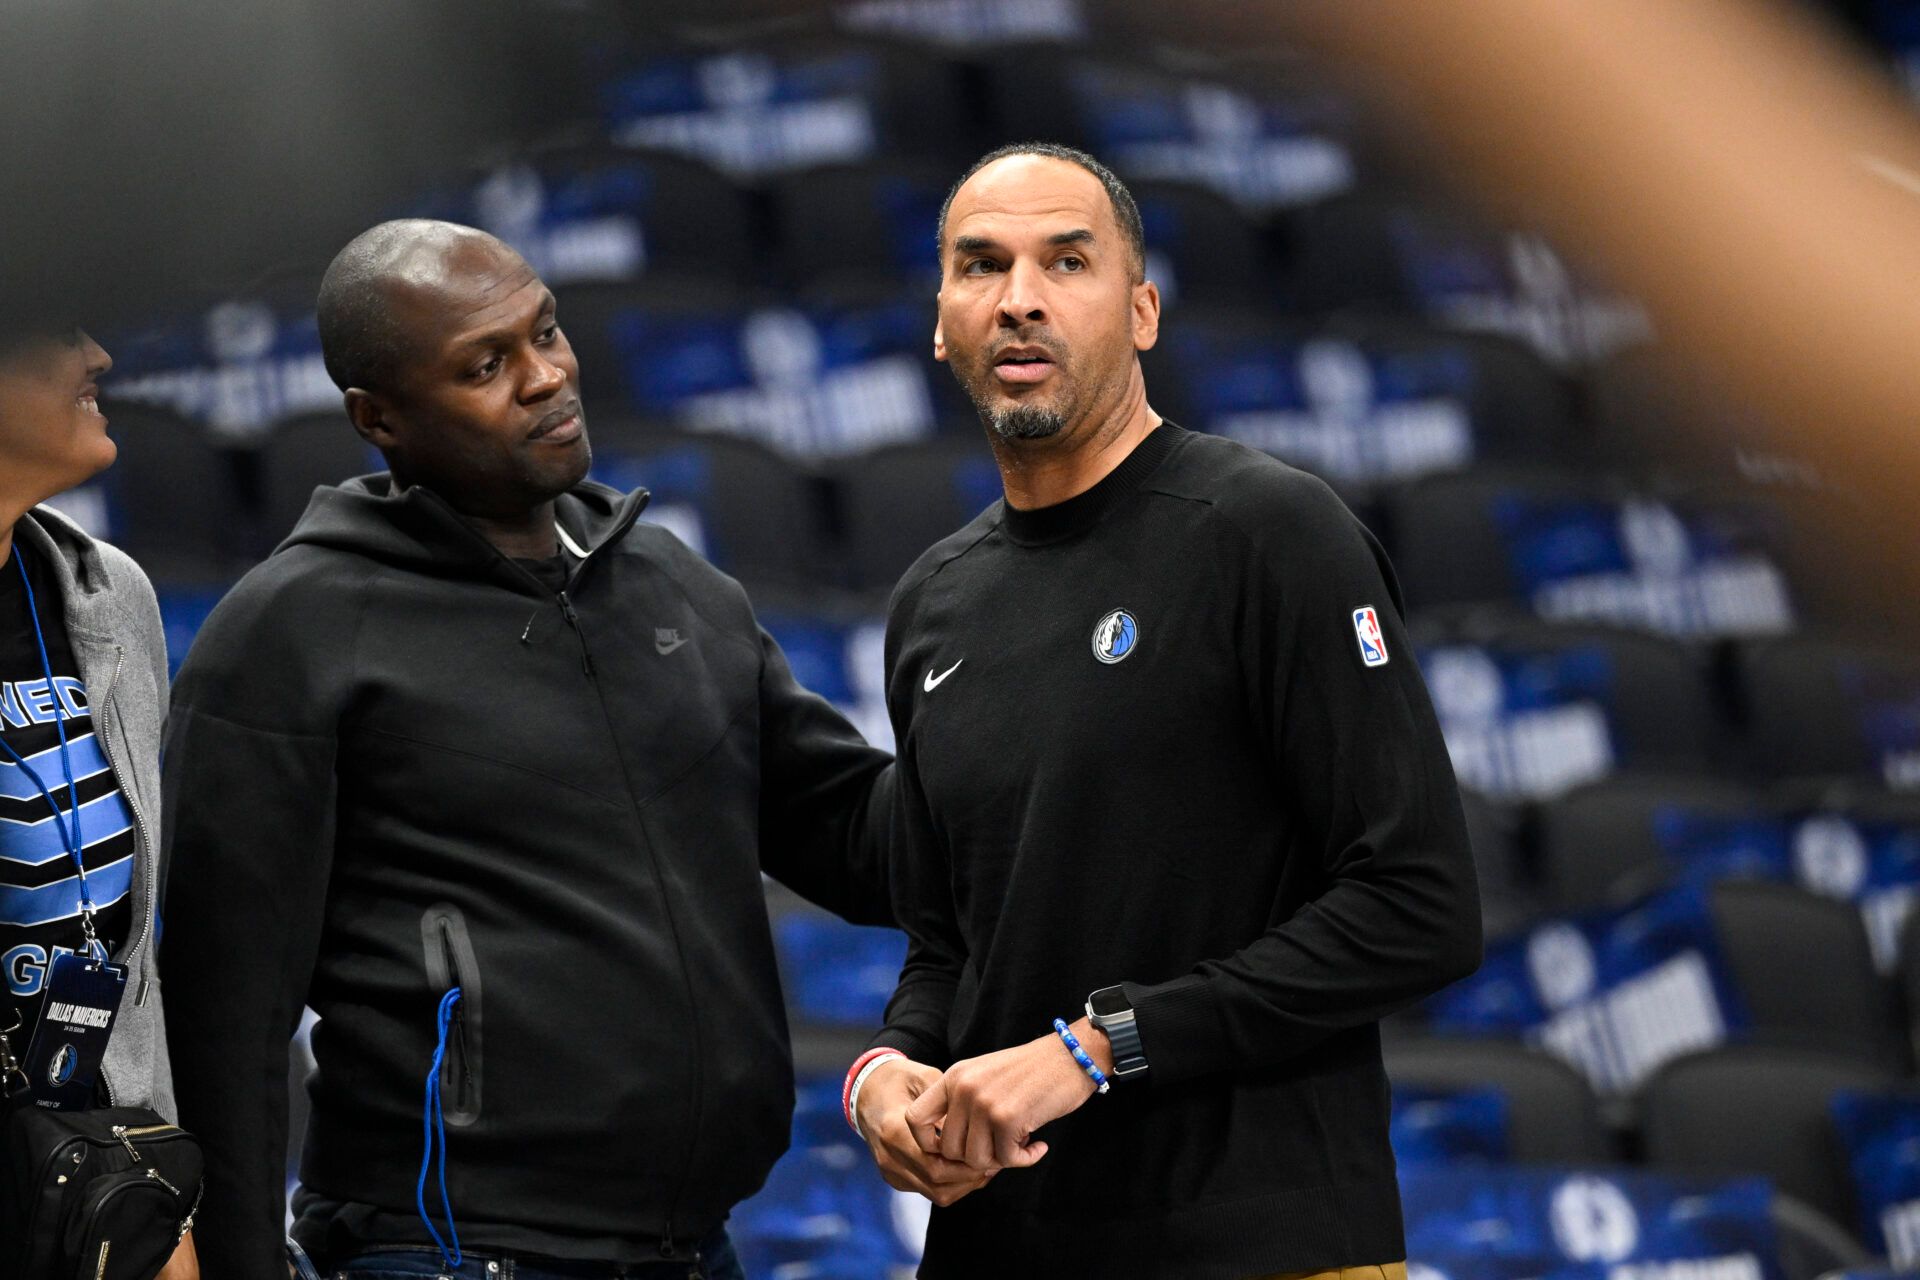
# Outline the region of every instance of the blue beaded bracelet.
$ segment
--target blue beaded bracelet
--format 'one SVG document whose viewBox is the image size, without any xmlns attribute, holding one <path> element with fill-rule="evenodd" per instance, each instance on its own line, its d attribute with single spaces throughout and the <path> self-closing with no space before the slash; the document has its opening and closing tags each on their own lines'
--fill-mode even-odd
<svg viewBox="0 0 1920 1280">
<path fill-rule="evenodd" d="M 1056 1017 L 1053 1021 L 1054 1028 L 1075 1060 L 1096 1085 L 1096 1092 L 1103 1095 L 1109 1091 L 1109 1082 L 1107 1077 L 1085 1051 L 1064 1020 Z"/>
</svg>

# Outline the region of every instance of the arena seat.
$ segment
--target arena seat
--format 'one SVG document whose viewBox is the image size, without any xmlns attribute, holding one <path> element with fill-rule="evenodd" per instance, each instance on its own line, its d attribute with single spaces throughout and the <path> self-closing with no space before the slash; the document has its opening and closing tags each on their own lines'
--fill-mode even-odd
<svg viewBox="0 0 1920 1280">
<path fill-rule="evenodd" d="M 1603 628 L 1515 620 L 1481 632 L 1432 633 L 1418 655 L 1461 783 L 1506 800 L 1546 798 L 1621 770 L 1709 772 L 1718 758 L 1721 732 L 1700 660 L 1678 642 Z"/>
<path fill-rule="evenodd" d="M 601 93 L 610 134 L 616 144 L 670 150 L 697 157 L 739 180 L 756 180 L 820 165 L 907 155 L 959 165 L 982 149 L 956 63 L 908 42 L 804 35 L 738 44 L 720 50 L 684 47 L 663 50 L 607 80 Z"/>
<path fill-rule="evenodd" d="M 1549 1054 L 1508 1040 L 1472 1037 L 1431 1037 L 1392 1042 L 1382 1047 L 1387 1072 L 1396 1087 L 1493 1087 L 1507 1099 L 1510 1153 L 1515 1161 L 1546 1163 L 1607 1163 L 1615 1156 L 1594 1092 L 1576 1070 Z"/>
<path fill-rule="evenodd" d="M 827 573 L 822 546 L 823 497 L 813 475 L 782 456 L 751 441 L 714 433 L 664 435 L 653 438 L 611 432 L 595 441 L 593 477 L 624 492 L 643 486 L 653 495 L 640 519 L 664 525 L 721 569 L 748 582 L 749 586 L 792 587 L 819 582 Z"/>
<path fill-rule="evenodd" d="M 259 475 L 261 490 L 260 552 L 264 555 L 289 534 L 306 509 L 316 488 L 386 469 L 385 459 L 359 436 L 342 411 L 297 416 L 274 424 L 259 446 Z"/>
<path fill-rule="evenodd" d="M 983 67 L 989 117 L 999 138 L 1029 137 L 1035 121 L 1048 121 L 1048 137 L 1090 150 L 1129 183 L 1172 182 L 1209 189 L 1254 213 L 1294 206 L 1346 191 L 1361 179 L 1360 126 L 1350 98 L 1296 77 L 1280 84 L 1270 75 L 1256 84 L 1178 74 L 1153 66 L 1098 58 L 1078 58 L 1055 47 L 1006 48 Z"/>
<path fill-rule="evenodd" d="M 569 291 L 561 299 L 560 317 L 578 356 L 589 410 L 601 403 L 648 418 L 755 440 L 796 458 L 823 459 L 932 435 L 957 396 L 951 378 L 925 358 L 934 323 L 931 298 L 894 292 L 778 305 L 702 282 L 676 282 L 675 286 L 599 286 Z"/>
<path fill-rule="evenodd" d="M 695 158 L 662 150 L 620 148 L 602 143 L 555 145 L 536 149 L 477 172 L 445 196 L 430 197 L 422 212 L 482 227 L 516 247 L 550 287 L 631 280 L 658 274 L 705 277 L 742 285 L 754 282 L 757 259 L 753 210 L 746 194 L 711 166 Z"/>
<path fill-rule="evenodd" d="M 1682 859 L 1713 858 L 1717 874 L 1739 870 L 1743 857 L 1770 872 L 1782 833 L 1779 815 L 1754 790 L 1729 780 L 1684 776 L 1621 775 L 1581 787 L 1539 805 L 1536 823 L 1538 868 L 1546 901 L 1554 910 L 1571 911 L 1622 904 L 1680 874 Z"/>
<path fill-rule="evenodd" d="M 962 527 L 1002 495 L 999 476 L 984 441 L 954 437 L 881 449 L 842 464 L 835 473 L 840 496 L 848 583 L 857 589 L 884 595 L 924 551 Z"/>
<path fill-rule="evenodd" d="M 237 473 L 231 452 L 220 447 L 204 427 L 164 408 L 103 397 L 102 410 L 109 420 L 109 432 L 119 449 L 115 465 L 96 482 L 106 497 L 106 528 L 98 531 L 136 558 L 151 578 L 192 582 L 224 579 L 251 561 L 256 551 L 245 536 Z"/>
<path fill-rule="evenodd" d="M 1517 806 L 1490 798 L 1469 787 L 1461 788 L 1461 798 L 1472 850 L 1480 895 L 1483 932 L 1491 938 L 1504 935 L 1536 918 L 1543 909 L 1530 869 L 1523 860 L 1519 843 L 1520 812 Z"/>
<path fill-rule="evenodd" d="M 1228 436 L 1337 483 L 1377 484 L 1493 463 L 1547 463 L 1555 459 L 1568 432 L 1569 404 L 1562 382 L 1523 349 L 1502 340 L 1450 333 L 1403 321 L 1292 323 L 1246 309 L 1183 308 L 1142 360 L 1156 405 L 1184 426 Z"/>
<path fill-rule="evenodd" d="M 638 406 L 627 347 L 618 339 L 617 324 L 627 313 L 641 311 L 694 318 L 717 314 L 728 315 L 747 309 L 765 295 L 754 295 L 724 280 L 676 275 L 648 279 L 645 283 L 625 282 L 582 283 L 556 289 L 556 317 L 578 362 L 583 400 L 591 424 L 596 414 L 634 411 Z"/>
<path fill-rule="evenodd" d="M 1281 303 L 1278 271 L 1264 229 L 1225 196 L 1204 188 L 1167 181 L 1143 181 L 1129 184 L 1140 212 L 1147 253 L 1147 275 L 1160 289 L 1168 314 L 1182 319 L 1163 328 L 1163 335 L 1177 328 L 1194 305 L 1243 306 L 1272 309 Z"/>
<path fill-rule="evenodd" d="M 1770 1178 L 1776 1187 L 1839 1223 L 1856 1222 L 1853 1190 L 1828 1107 L 1839 1090 L 1876 1090 L 1891 1087 L 1898 1079 L 1892 1072 L 1844 1054 L 1783 1046 L 1730 1045 L 1686 1055 L 1659 1068 L 1636 1099 L 1640 1130 L 1649 1164 L 1676 1171 L 1724 1175 L 1759 1174 Z"/>
<path fill-rule="evenodd" d="M 1793 600 L 1766 527 L 1743 520 L 1741 510 L 1701 501 L 1668 500 L 1652 493 L 1565 472 L 1540 469 L 1484 467 L 1468 472 L 1423 477 L 1382 493 L 1381 502 L 1411 606 L 1498 601 L 1529 609 L 1545 618 L 1605 623 L 1691 638 L 1781 634 L 1795 624 Z"/>
<path fill-rule="evenodd" d="M 835 293 L 845 288 L 912 287 L 935 290 L 941 269 L 934 238 L 940 206 L 955 175 L 931 162 L 893 159 L 813 168 L 777 181 L 770 188 L 775 236 L 788 278 L 810 294 Z"/>
<path fill-rule="evenodd" d="M 1746 744 L 1755 767 L 1772 777 L 1846 777 L 1877 779 L 1896 788 L 1920 787 L 1920 659 L 1881 636 L 1858 641 L 1827 634 L 1808 634 L 1746 643 L 1738 646 L 1733 665 Z"/>
<path fill-rule="evenodd" d="M 1711 885 L 1708 898 L 1717 943 L 1757 1039 L 1814 1046 L 1903 1069 L 1910 1063 L 1907 1045 L 1895 1018 L 1893 992 L 1877 973 L 1860 913 L 1850 904 L 1790 885 L 1731 879 Z"/>
<path fill-rule="evenodd" d="M 1779 1264 L 1785 1280 L 1814 1280 L 1870 1265 L 1874 1256 L 1858 1242 L 1852 1233 L 1828 1216 L 1791 1196 L 1775 1193 L 1771 1216 L 1779 1247 Z"/>
<path fill-rule="evenodd" d="M 1651 323 L 1639 304 L 1582 280 L 1555 248 L 1539 236 L 1490 226 L 1426 194 L 1392 190 L 1355 190 L 1298 209 L 1285 218 L 1286 266 L 1296 307 L 1308 311 L 1362 310 L 1368 312 L 1420 316 L 1443 326 L 1519 339 L 1557 366 L 1579 368 L 1650 341 Z"/>
</svg>

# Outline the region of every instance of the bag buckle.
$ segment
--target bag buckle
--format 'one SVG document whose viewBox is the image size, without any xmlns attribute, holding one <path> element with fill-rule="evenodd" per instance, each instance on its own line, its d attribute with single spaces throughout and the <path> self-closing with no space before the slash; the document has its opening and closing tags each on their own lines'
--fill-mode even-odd
<svg viewBox="0 0 1920 1280">
<path fill-rule="evenodd" d="M 8 1037 L 22 1029 L 23 1023 L 17 1008 L 13 1012 L 12 1024 L 0 1030 L 0 1096 L 10 1099 L 23 1095 L 31 1089 L 31 1081 L 22 1068 Z"/>
</svg>

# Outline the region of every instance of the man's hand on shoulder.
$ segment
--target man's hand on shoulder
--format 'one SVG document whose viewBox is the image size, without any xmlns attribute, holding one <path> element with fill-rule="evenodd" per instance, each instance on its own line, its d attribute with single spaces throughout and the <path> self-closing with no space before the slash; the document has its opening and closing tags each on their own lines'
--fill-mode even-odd
<svg viewBox="0 0 1920 1280">
<path fill-rule="evenodd" d="M 1021 1168 L 1035 1164 L 1047 1152 L 1047 1142 L 1032 1140 L 1033 1133 L 1047 1123 L 1080 1108 L 1095 1092 L 1095 1086 L 1057 1035 L 1050 1034 L 1020 1046 L 956 1063 L 938 1082 L 921 1093 L 907 1110 L 907 1119 L 922 1149 L 976 1169 Z M 1110 1047 L 1082 1018 L 1072 1029 L 1084 1048 L 1104 1070 L 1111 1070 Z"/>
<path fill-rule="evenodd" d="M 942 1079 L 938 1069 L 902 1058 L 891 1058 L 877 1066 L 861 1088 L 858 1100 L 859 1127 L 886 1183 L 897 1189 L 921 1194 L 938 1206 L 949 1206 L 986 1183 L 998 1169 L 979 1170 L 924 1149 L 907 1125 L 908 1107 Z"/>
</svg>

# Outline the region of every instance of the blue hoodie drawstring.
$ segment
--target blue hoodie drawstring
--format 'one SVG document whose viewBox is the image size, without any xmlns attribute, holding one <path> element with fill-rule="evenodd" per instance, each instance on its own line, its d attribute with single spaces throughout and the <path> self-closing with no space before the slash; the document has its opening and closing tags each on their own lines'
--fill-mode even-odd
<svg viewBox="0 0 1920 1280">
<path fill-rule="evenodd" d="M 449 1270 L 460 1267 L 463 1259 L 446 1184 L 446 1139 L 440 1080 L 454 1008 L 462 998 L 461 988 L 453 987 L 441 998 L 437 1016 L 438 1037 L 426 1083 L 423 1117 L 424 1137 L 423 1157 L 416 1193 L 418 1212 Z M 439 1162 L 438 1177 L 441 1204 L 445 1212 L 448 1237 L 452 1240 L 451 1252 L 437 1229 L 427 1207 L 426 1188 L 434 1157 L 436 1134 L 438 1139 Z"/>
</svg>

